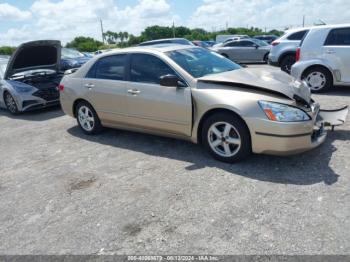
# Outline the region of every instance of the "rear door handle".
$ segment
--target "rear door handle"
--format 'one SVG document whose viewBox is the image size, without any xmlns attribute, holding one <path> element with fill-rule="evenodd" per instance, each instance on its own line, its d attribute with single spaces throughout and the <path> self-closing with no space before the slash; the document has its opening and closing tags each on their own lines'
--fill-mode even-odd
<svg viewBox="0 0 350 262">
<path fill-rule="evenodd" d="M 129 89 L 128 92 L 129 94 L 136 95 L 140 93 L 140 91 L 136 89 Z"/>
<path fill-rule="evenodd" d="M 95 85 L 91 83 L 87 83 L 86 85 L 85 83 L 85 87 L 90 89 L 94 87 Z"/>
<path fill-rule="evenodd" d="M 327 50 L 326 53 L 329 54 L 334 54 L 336 52 L 333 50 Z"/>
</svg>

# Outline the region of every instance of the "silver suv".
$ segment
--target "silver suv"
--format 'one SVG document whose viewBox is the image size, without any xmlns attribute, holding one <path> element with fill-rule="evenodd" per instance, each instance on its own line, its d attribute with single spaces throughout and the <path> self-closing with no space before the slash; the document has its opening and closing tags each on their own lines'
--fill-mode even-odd
<svg viewBox="0 0 350 262">
<path fill-rule="evenodd" d="M 296 79 L 305 81 L 310 88 L 312 92 L 324 92 L 328 90 L 334 85 L 350 86 L 350 24 L 344 25 L 332 25 L 313 27 L 305 37 L 297 51 L 296 60 L 297 58 L 297 63 L 293 65 L 291 73 Z"/>
<path fill-rule="evenodd" d="M 292 29 L 287 31 L 283 36 L 276 40 L 271 43 L 272 47 L 268 57 L 270 65 L 281 67 L 281 70 L 286 71 L 284 72 L 290 73 L 291 67 L 295 62 L 296 51 L 301 41 L 304 37 L 307 32 L 308 32 L 309 28 L 300 28 L 296 29 Z"/>
</svg>

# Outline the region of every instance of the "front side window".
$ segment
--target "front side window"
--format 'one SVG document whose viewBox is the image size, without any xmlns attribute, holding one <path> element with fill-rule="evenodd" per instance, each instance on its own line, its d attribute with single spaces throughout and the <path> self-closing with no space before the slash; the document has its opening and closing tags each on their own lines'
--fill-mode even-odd
<svg viewBox="0 0 350 262">
<path fill-rule="evenodd" d="M 338 29 L 335 29 L 331 30 L 326 40 L 325 45 L 342 46 L 350 46 L 350 28 L 342 28 Z"/>
<path fill-rule="evenodd" d="M 286 38 L 289 40 L 294 40 L 301 41 L 304 37 L 307 31 L 308 30 L 302 30 L 304 31 L 300 31 L 292 34 L 288 37 Z"/>
<path fill-rule="evenodd" d="M 176 74 L 165 62 L 158 58 L 152 55 L 144 54 L 133 54 L 131 57 L 131 66 L 130 79 L 132 82 L 136 82 L 156 84 L 160 84 L 160 77 L 166 75 L 170 74 L 175 76 Z"/>
<path fill-rule="evenodd" d="M 115 55 L 104 57 L 98 60 L 95 64 L 90 70 L 87 75 L 87 77 L 92 78 L 102 79 L 113 80 L 124 80 L 125 71 L 126 57 L 128 57 L 124 54 L 120 55 Z"/>
<path fill-rule="evenodd" d="M 242 67 L 228 59 L 214 52 L 201 48 L 188 48 L 172 51 L 167 52 L 166 55 L 172 59 L 176 63 L 186 71 L 194 78 L 198 78 L 202 77 L 206 75 L 215 74 L 239 69 Z"/>
</svg>

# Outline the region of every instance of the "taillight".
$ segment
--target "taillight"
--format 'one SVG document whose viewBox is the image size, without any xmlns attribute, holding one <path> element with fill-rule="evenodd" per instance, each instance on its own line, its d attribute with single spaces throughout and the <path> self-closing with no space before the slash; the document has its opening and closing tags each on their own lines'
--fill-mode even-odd
<svg viewBox="0 0 350 262">
<path fill-rule="evenodd" d="M 58 86 L 58 90 L 61 92 L 65 91 L 64 90 L 64 86 L 65 85 L 61 84 Z"/>
<path fill-rule="evenodd" d="M 300 57 L 301 51 L 299 46 L 296 51 L 296 55 L 295 59 L 296 57 L 296 61 L 297 63 L 300 59 Z"/>
<path fill-rule="evenodd" d="M 281 43 L 277 41 L 274 41 L 271 43 L 272 46 L 276 46 Z"/>
</svg>

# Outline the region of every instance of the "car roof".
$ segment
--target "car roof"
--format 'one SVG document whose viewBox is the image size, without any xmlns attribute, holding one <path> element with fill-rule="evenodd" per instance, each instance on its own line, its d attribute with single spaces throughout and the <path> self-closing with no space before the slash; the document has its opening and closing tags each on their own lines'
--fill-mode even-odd
<svg viewBox="0 0 350 262">
<path fill-rule="evenodd" d="M 109 56 L 109 55 L 125 53 L 138 52 L 146 51 L 152 53 L 163 53 L 171 51 L 172 51 L 195 48 L 199 48 L 201 47 L 194 46 L 175 44 L 157 44 L 159 45 L 143 46 L 138 46 L 115 50 L 97 55 L 97 57 Z"/>
<path fill-rule="evenodd" d="M 338 24 L 322 25 L 316 26 L 309 28 L 312 29 L 330 29 L 337 28 L 350 27 L 350 23 L 347 23 L 343 24 Z"/>
<path fill-rule="evenodd" d="M 188 40 L 184 38 L 165 38 L 163 39 L 159 39 L 146 41 L 141 43 L 142 44 L 147 43 L 151 43 L 155 42 L 156 44 L 156 42 L 169 41 L 184 40 Z"/>
</svg>

